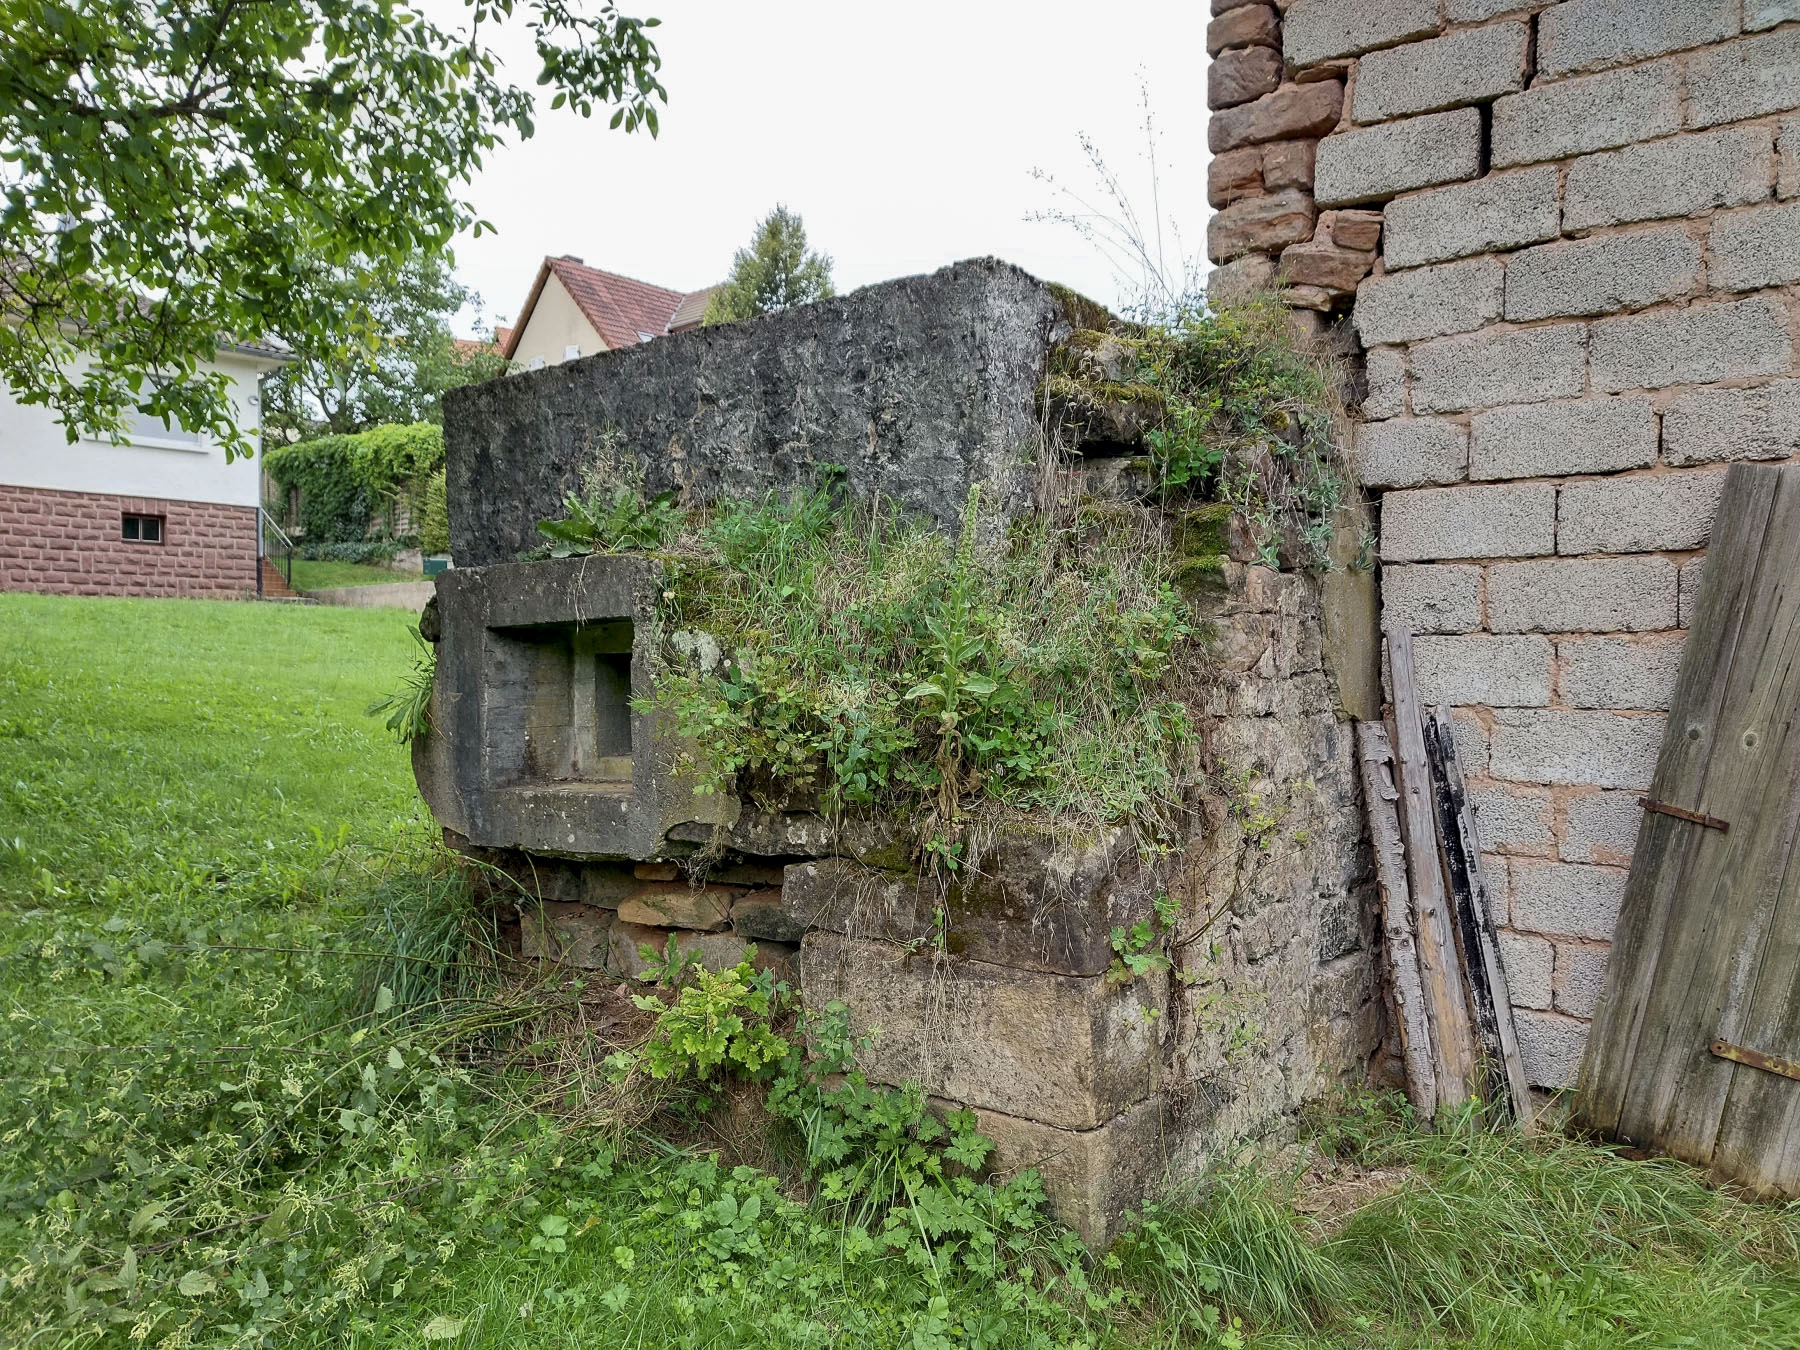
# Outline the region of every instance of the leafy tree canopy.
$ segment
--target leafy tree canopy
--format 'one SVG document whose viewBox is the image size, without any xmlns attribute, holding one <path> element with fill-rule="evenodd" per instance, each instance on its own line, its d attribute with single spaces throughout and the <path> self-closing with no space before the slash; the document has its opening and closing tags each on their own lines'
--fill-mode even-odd
<svg viewBox="0 0 1800 1350">
<path fill-rule="evenodd" d="M 555 107 L 613 107 L 612 126 L 656 132 L 660 59 L 647 31 L 657 23 L 579 0 L 466 0 L 459 24 L 444 26 L 405 0 L 0 0 L 0 314 L 0 375 L 22 401 L 54 407 L 68 432 L 118 430 L 134 408 L 207 432 L 239 452 L 246 448 L 230 421 L 225 377 L 201 368 L 221 340 L 277 337 L 305 352 L 371 344 L 379 326 L 369 308 L 318 282 L 322 270 L 396 267 L 417 254 L 440 254 L 462 226 L 483 230 L 463 195 L 484 155 L 507 134 L 532 135 L 532 93 L 506 81 L 489 37 L 504 24 L 526 24 Z"/>
<path fill-rule="evenodd" d="M 834 296 L 831 274 L 831 257 L 809 250 L 802 217 L 779 205 L 757 225 L 750 247 L 736 251 L 730 275 L 709 301 L 704 323 L 731 322 Z"/>
<path fill-rule="evenodd" d="M 322 267 L 299 283 L 320 290 L 320 301 L 335 300 L 345 311 L 368 316 L 369 330 L 358 340 L 339 340 L 331 346 L 301 350 L 299 359 L 263 381 L 263 429 L 291 440 L 317 434 L 347 435 L 380 425 L 441 422 L 439 399 L 446 390 L 503 374 L 509 363 L 491 343 L 458 343 L 448 321 L 467 304 L 479 305 L 479 297 L 455 280 L 445 259 L 421 254 L 396 267 Z"/>
</svg>

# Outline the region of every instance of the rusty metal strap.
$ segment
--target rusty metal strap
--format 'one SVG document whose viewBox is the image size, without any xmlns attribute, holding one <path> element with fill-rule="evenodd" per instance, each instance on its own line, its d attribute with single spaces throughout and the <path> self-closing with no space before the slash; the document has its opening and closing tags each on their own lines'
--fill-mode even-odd
<svg viewBox="0 0 1800 1350">
<path fill-rule="evenodd" d="M 1728 832 L 1730 827 L 1729 822 L 1720 818 L 1675 806 L 1646 797 L 1639 797 L 1638 805 L 1644 810 L 1663 814 L 1724 832 Z"/>
<path fill-rule="evenodd" d="M 1800 1080 L 1800 1062 L 1767 1054 L 1732 1044 L 1721 1039 L 1714 1039 L 1708 1047 L 1714 1056 L 1742 1064 L 1795 1080 Z"/>
</svg>

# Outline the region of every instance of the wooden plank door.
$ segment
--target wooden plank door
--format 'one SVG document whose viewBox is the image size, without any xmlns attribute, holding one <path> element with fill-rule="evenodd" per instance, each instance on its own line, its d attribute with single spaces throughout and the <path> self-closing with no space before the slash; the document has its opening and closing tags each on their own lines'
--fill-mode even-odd
<svg viewBox="0 0 1800 1350">
<path fill-rule="evenodd" d="M 1800 879 L 1795 844 L 1800 832 L 1800 467 L 1737 465 L 1729 471 L 1649 801 L 1715 821 L 1645 810 L 1603 993 L 1595 1018 L 1575 1104 L 1575 1116 L 1605 1135 L 1665 1150 L 1764 1190 L 1800 1194 L 1800 1081 L 1716 1055 L 1712 1045 L 1719 1040 L 1767 1055 L 1800 1061 Z"/>
</svg>

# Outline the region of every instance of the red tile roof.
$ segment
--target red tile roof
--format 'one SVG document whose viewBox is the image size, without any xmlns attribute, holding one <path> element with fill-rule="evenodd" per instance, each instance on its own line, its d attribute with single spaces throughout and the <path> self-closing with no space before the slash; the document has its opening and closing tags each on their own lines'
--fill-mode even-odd
<svg viewBox="0 0 1800 1350">
<path fill-rule="evenodd" d="M 511 359 L 548 277 L 553 273 L 609 348 L 628 346 L 670 332 L 674 318 L 693 296 L 585 265 L 580 259 L 565 255 L 545 258 L 525 305 L 511 328 L 497 330 L 505 355 Z"/>
</svg>

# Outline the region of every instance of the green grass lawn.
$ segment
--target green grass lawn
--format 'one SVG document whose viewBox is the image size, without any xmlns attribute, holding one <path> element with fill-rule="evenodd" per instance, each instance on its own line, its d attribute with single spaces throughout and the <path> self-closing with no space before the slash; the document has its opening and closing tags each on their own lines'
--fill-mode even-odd
<svg viewBox="0 0 1800 1350">
<path fill-rule="evenodd" d="M 0 1345 L 634 1346 L 1102 1347 L 1791 1347 L 1800 1344 L 1800 1211 L 1734 1201 L 1675 1164 L 1633 1162 L 1551 1135 L 1527 1143 L 1464 1123 L 1436 1134 L 1413 1126 L 1388 1102 L 1351 1103 L 1319 1121 L 1307 1177 L 1224 1173 L 1196 1200 L 1163 1204 L 1104 1260 L 1031 1215 L 1027 1192 L 975 1189 L 960 1228 L 917 1241 L 918 1208 L 866 1221 L 797 1185 L 665 1141 L 698 1136 L 705 1098 L 678 1095 L 690 1129 L 666 1116 L 626 1133 L 535 1095 L 544 1077 L 516 1054 L 570 1046 L 569 1020 L 536 1020 L 534 999 L 591 996 L 562 986 L 541 995 L 500 980 L 482 945 L 485 928 L 415 798 L 404 752 L 363 709 L 400 685 L 414 655 L 407 614 L 187 601 L 0 598 L 0 994 L 7 1048 L 0 1092 Z"/>
<path fill-rule="evenodd" d="M 300 592 L 329 588 L 399 583 L 424 580 L 424 572 L 405 571 L 372 565 L 333 561 L 294 559 L 292 585 Z"/>
</svg>

